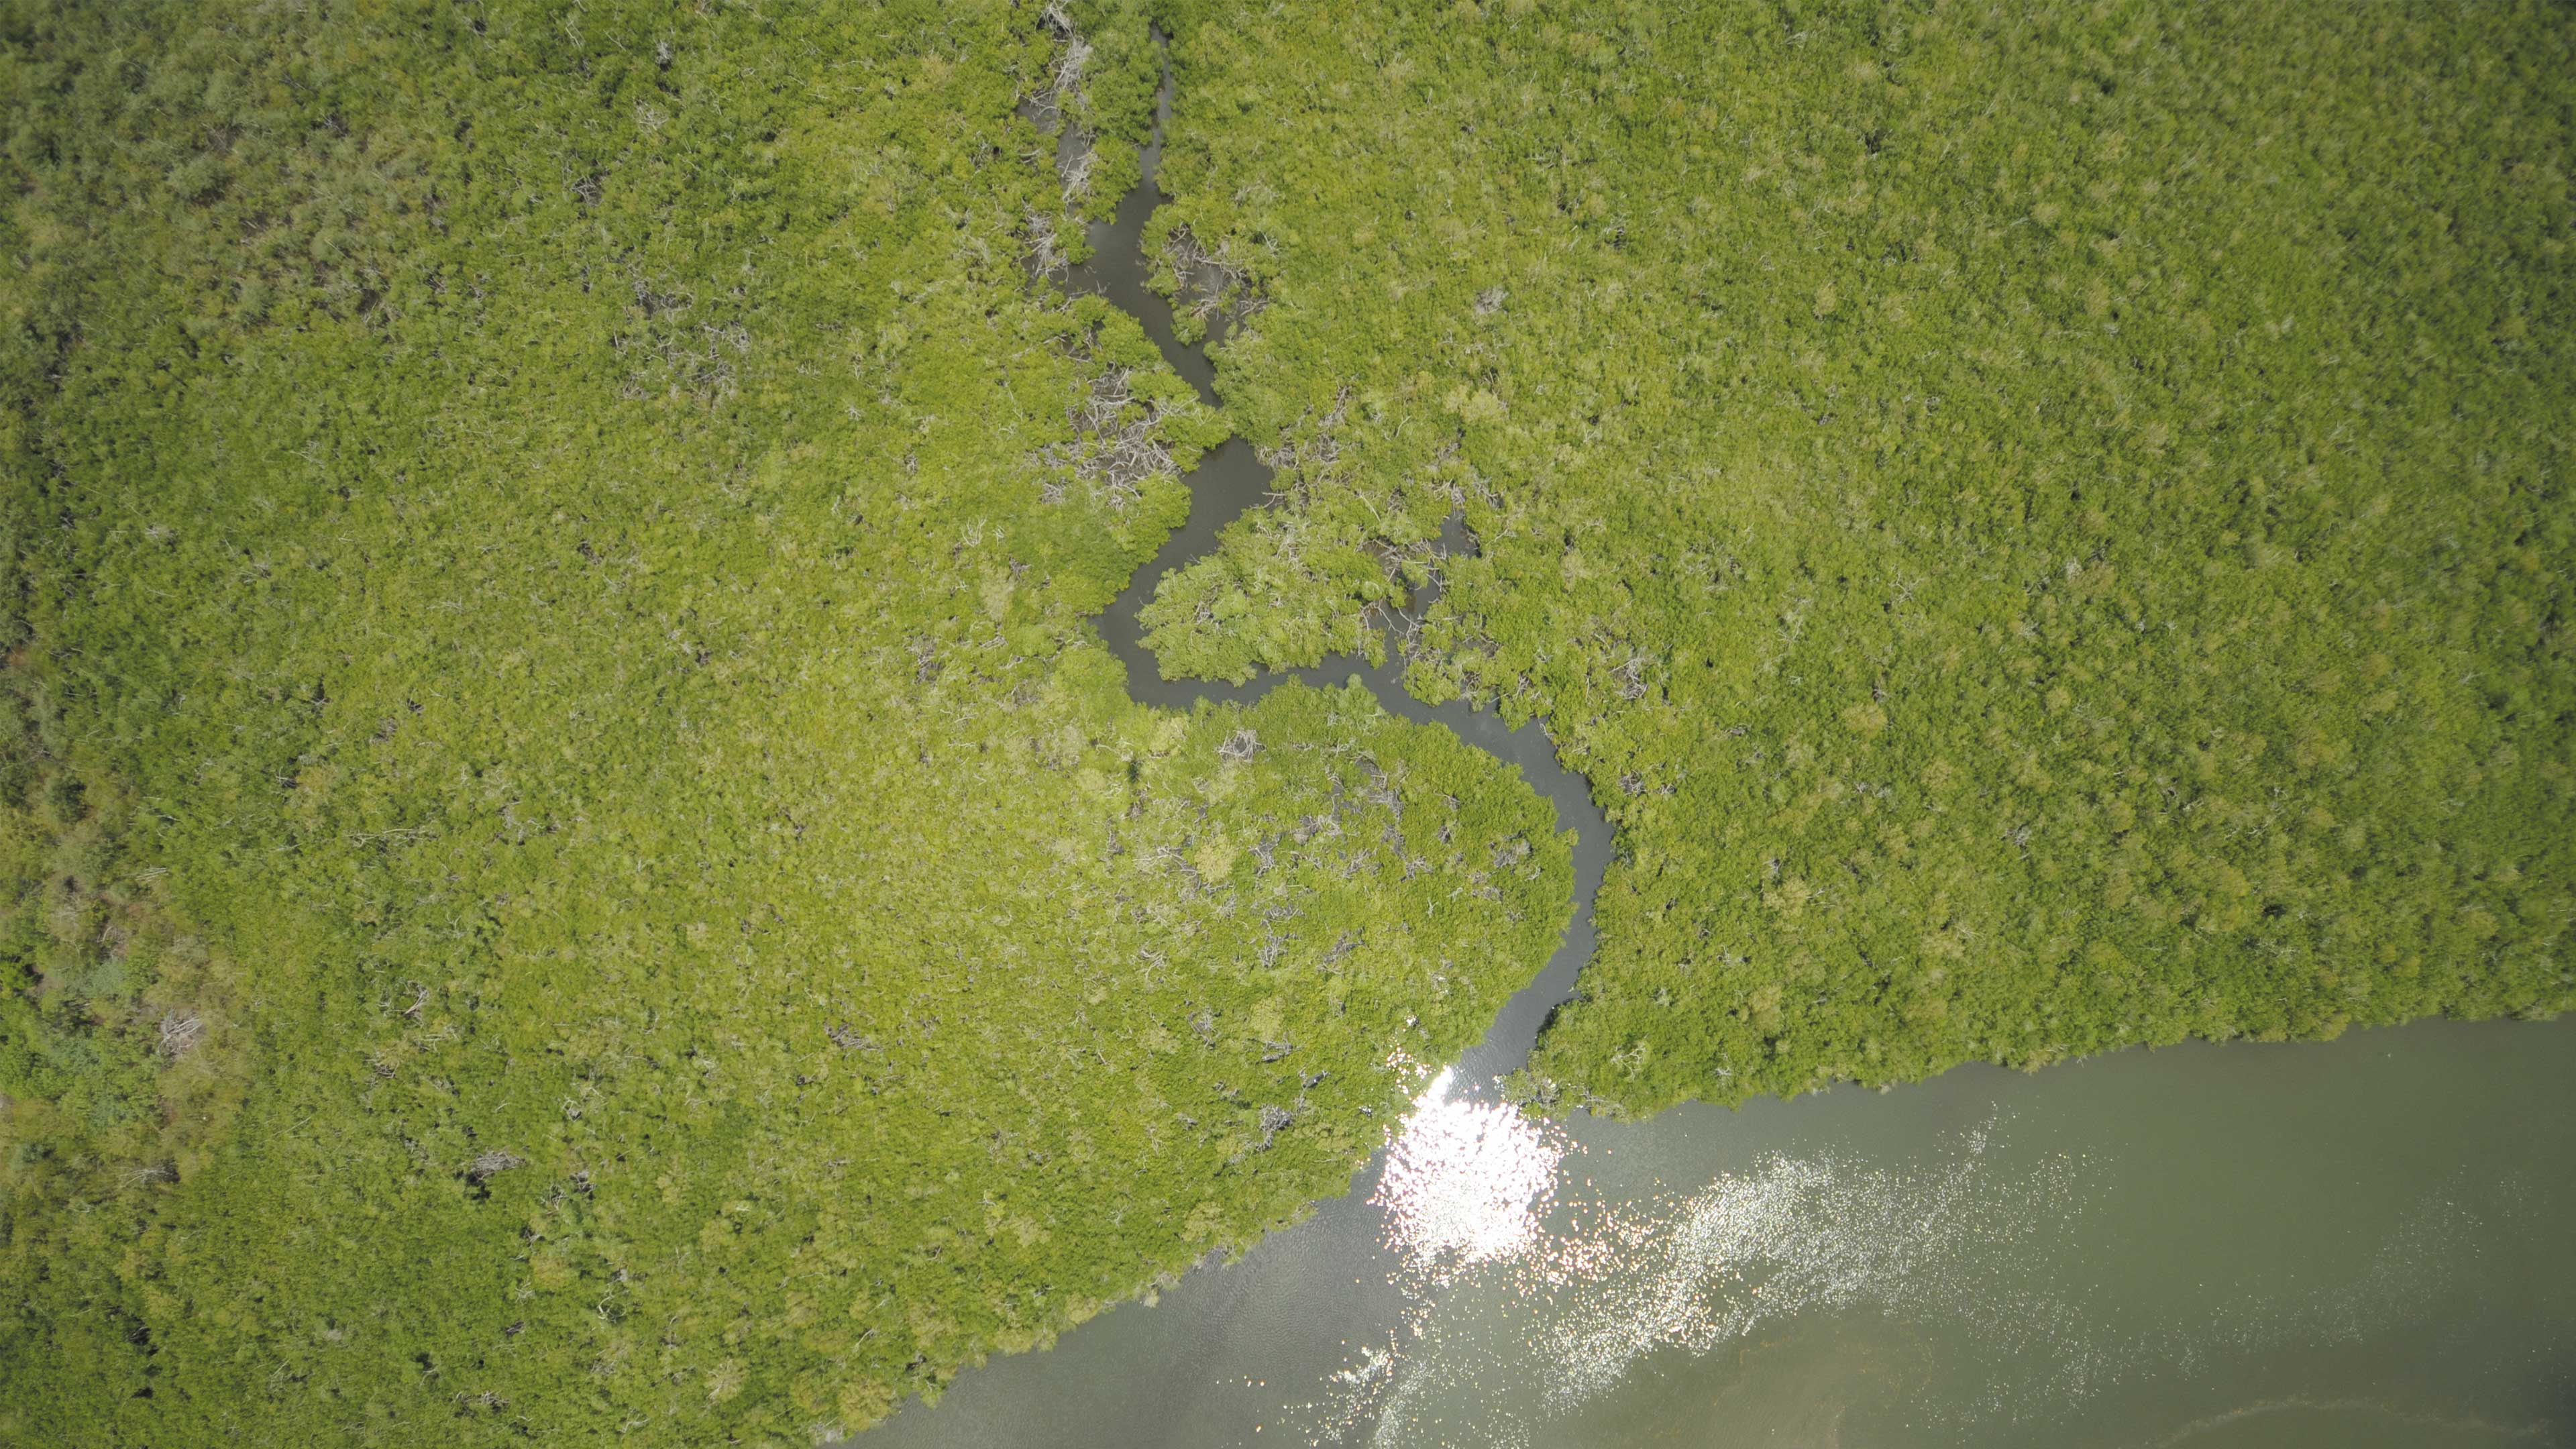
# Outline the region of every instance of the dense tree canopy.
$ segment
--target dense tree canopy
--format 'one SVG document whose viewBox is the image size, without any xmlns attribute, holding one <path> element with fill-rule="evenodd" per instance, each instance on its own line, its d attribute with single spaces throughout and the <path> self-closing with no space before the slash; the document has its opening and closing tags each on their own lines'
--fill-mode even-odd
<svg viewBox="0 0 2576 1449">
<path fill-rule="evenodd" d="M 1044 278 L 1135 176 L 1158 60 L 1142 4 L 898 0 L 844 10 L 401 0 L 79 6 L 0 0 L 9 188 L 0 338 L 0 875 L 0 1440 L 56 1443 L 813 1442 L 1295 1215 L 1378 1142 L 1408 1079 L 1475 1036 L 1556 939 L 1572 877 L 1545 804 L 1493 761 L 1346 688 L 1180 715 L 1135 706 L 1090 621 L 1185 514 L 1184 469 L 1238 430 L 1277 462 L 1280 490 L 1147 610 L 1167 670 L 1232 678 L 1354 647 L 1436 566 L 1413 685 L 1547 723 L 1623 830 L 1594 960 L 1535 1063 L 1540 1093 L 1626 1111 L 2199 1035 L 2312 1035 L 2419 1014 L 2567 1008 L 2576 689 L 2567 649 L 2576 24 L 2562 7 L 1539 3 L 1158 7 L 1178 76 L 1154 245 L 1194 327 L 1225 315 L 1220 411 L 1203 406 L 1126 316 Z M 1461 508 L 1478 548 L 1443 560 L 1433 540 Z"/>
<path fill-rule="evenodd" d="M 1546 956 L 1569 904 L 1569 868 L 1544 803 L 1492 761 L 1351 691 L 1283 690 L 1252 710 L 1146 711 L 1087 622 L 1184 513 L 1178 469 L 1224 433 L 1124 315 L 1030 284 L 1023 253 L 1115 199 L 1156 69 L 1141 14 L 924 3 L 812 10 L 333 2 L 9 7 L 1 34 L 10 145 L 5 354 L 8 912 L 0 942 L 0 1440 L 23 1444 L 795 1442 L 861 1426 L 985 1352 L 1024 1347 L 1341 1187 L 1412 1085 L 1396 1064 L 1457 1051 Z M 1021 107 L 1107 137 L 1076 187 Z M 1109 433 L 1162 460 L 1111 488 L 1081 466 Z"/>
<path fill-rule="evenodd" d="M 1970 1058 L 2022 1064 L 2181 1035 L 2309 1036 L 2426 1013 L 2551 1012 L 2576 1003 L 2566 931 L 2576 882 L 2576 686 L 2567 631 L 2576 332 L 2576 24 L 2563 6 L 1832 3 L 1243 6 L 1184 6 L 1165 235 L 1234 264 L 1243 323 L 1221 348 L 1228 413 L 1285 465 L 1280 505 L 1249 517 L 1147 612 L 1166 667 L 1231 678 L 1353 644 L 1448 511 L 1463 506 L 1480 552 L 1450 565 L 1416 687 L 1541 716 L 1623 830 L 1595 960 L 1537 1064 L 1581 1099 L 1627 1108 L 1919 1076 Z"/>
</svg>

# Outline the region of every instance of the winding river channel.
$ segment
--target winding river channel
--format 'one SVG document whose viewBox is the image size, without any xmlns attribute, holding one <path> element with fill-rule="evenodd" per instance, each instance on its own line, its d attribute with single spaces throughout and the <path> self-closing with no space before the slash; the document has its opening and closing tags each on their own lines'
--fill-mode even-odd
<svg viewBox="0 0 2576 1449">
<path fill-rule="evenodd" d="M 1267 492 L 1272 474 L 1237 437 L 1201 462 L 1189 519 L 1114 603 L 1100 625 L 1140 701 L 1174 708 L 1255 697 L 1288 676 L 1336 686 L 1356 674 L 1392 713 L 1445 726 L 1520 770 L 1574 833 L 1578 910 L 1559 951 L 1464 1058 L 1429 1082 L 1396 1140 L 1342 1196 L 1231 1264 L 1202 1265 L 1152 1302 L 1117 1307 L 1043 1352 L 996 1360 L 857 1441 L 868 1446 L 1454 1446 L 2576 1444 L 2576 1023 L 2429 1023 L 2301 1045 L 2198 1044 L 2117 1054 L 2028 1076 L 1974 1066 L 1907 1089 L 1675 1110 L 1642 1123 L 1524 1121 L 1498 1103 L 1493 1079 L 1519 1064 L 1593 948 L 1591 901 L 1614 848 L 1608 823 L 1536 723 L 1510 731 L 1491 713 L 1413 699 L 1388 665 L 1347 657 L 1237 687 L 1162 679 L 1136 621 L 1155 585 Z M 1217 377 L 1204 349 L 1179 345 L 1138 243 L 1153 206 L 1168 81 L 1142 175 L 1067 282 L 1127 308 L 1211 406 Z"/>
</svg>

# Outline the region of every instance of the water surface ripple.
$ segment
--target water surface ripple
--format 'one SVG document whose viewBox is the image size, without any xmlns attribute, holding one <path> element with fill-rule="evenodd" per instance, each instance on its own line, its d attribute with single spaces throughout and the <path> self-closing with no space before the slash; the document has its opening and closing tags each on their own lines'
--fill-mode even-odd
<svg viewBox="0 0 2576 1449">
<path fill-rule="evenodd" d="M 1592 902 L 1614 848 L 1610 823 L 1535 721 L 1517 730 L 1463 703 L 1428 706 L 1401 687 L 1402 662 L 1344 656 L 1237 685 L 1163 679 L 1137 618 L 1165 574 L 1211 551 L 1221 530 L 1268 494 L 1273 474 L 1238 436 L 1191 474 L 1191 514 L 1099 621 L 1138 702 L 1172 708 L 1255 699 L 1288 677 L 1334 688 L 1356 675 L 1390 713 L 1442 726 L 1521 771 L 1575 834 L 1576 914 L 1552 959 L 1460 1060 L 1431 1076 L 1396 1138 L 1341 1196 L 1232 1263 L 1193 1270 L 1154 1307 L 1120 1306 L 1044 1351 L 965 1373 L 938 1407 L 910 1406 L 861 1442 L 876 1446 L 1367 1446 L 2098 1445 L 2561 1445 L 2576 1411 L 2576 1145 L 2576 1026 L 2433 1023 L 2299 1047 L 2188 1045 L 2051 1068 L 2044 1081 L 1974 1065 L 1887 1097 L 1850 1088 L 1730 1111 L 1693 1103 L 1643 1123 L 1527 1121 L 1498 1100 L 1496 1078 L 1521 1064 L 1593 949 Z M 1167 69 L 1141 176 L 1064 283 L 1126 309 L 1211 407 L 1218 378 L 1203 346 L 1181 345 L 1141 249 L 1173 93 Z M 1473 546 L 1453 519 L 1444 549 Z"/>
</svg>

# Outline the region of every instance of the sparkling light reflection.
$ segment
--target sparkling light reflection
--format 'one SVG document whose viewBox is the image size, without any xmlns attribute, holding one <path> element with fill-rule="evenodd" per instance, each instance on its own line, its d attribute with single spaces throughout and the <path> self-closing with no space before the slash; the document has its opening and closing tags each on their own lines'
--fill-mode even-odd
<svg viewBox="0 0 2576 1449">
<path fill-rule="evenodd" d="M 1872 1165 L 1831 1154 L 1767 1154 L 1690 1191 L 1655 1192 L 1567 1171 L 1582 1144 L 1503 1105 L 1463 1098 L 1446 1070 L 1422 1092 L 1391 1150 L 1375 1203 L 1394 1281 L 1410 1306 L 1385 1339 L 1359 1344 L 1293 1424 L 1311 1445 L 1519 1447 L 1543 1440 L 1550 1425 L 1611 1392 L 1654 1352 L 1697 1354 L 1769 1337 L 1783 1321 L 1815 1310 L 1853 1310 L 1886 1323 L 1900 1348 L 1914 1323 L 1942 1322 L 1974 1359 L 1951 1370 L 1992 1376 L 1965 1411 L 1988 1428 L 2081 1401 L 2153 1362 L 2191 1368 L 2208 1353 L 2242 1353 L 2266 1343 L 2357 1337 L 2426 1301 L 2440 1279 L 2441 1243 L 2475 1227 L 2437 1191 L 2415 1223 L 2379 1245 L 2365 1272 L 2322 1295 L 2248 1299 L 2208 1318 L 2113 1326 L 2068 1275 L 2061 1256 L 2090 1237 L 2083 1225 L 2103 1208 L 2107 1182 L 2082 1156 L 2022 1154 L 2008 1167 L 1988 1147 L 1998 1122 L 1930 1141 L 1904 1166 Z M 1842 1381 L 1809 1394 L 1829 1418 Z"/>
<path fill-rule="evenodd" d="M 2008 1338 L 2055 1317 L 2034 1303 L 2013 1304 L 1960 1282 L 1976 1262 L 2062 1218 L 2076 1197 L 2068 1164 L 1999 1181 L 1984 1163 L 1984 1133 L 1970 1133 L 1929 1170 L 1905 1173 L 1855 1168 L 1828 1158 L 1771 1157 L 1689 1193 L 1602 1194 L 1563 1171 L 1571 1139 L 1502 1105 L 1459 1099 L 1446 1071 L 1421 1096 L 1393 1148 L 1379 1193 L 1384 1244 L 1400 1257 L 1397 1282 L 1414 1307 L 1386 1344 L 1361 1346 L 1307 1424 L 1314 1443 L 1418 1444 L 1431 1404 L 1515 1402 L 1559 1414 L 1610 1390 L 1646 1353 L 1672 1346 L 1697 1355 L 1745 1337 L 1760 1323 L 1809 1308 L 1869 1302 L 1884 1308 L 1977 1300 Z M 1484 1444 L 1523 1443 L 1535 1425 L 1504 1409 L 1480 1417 L 1472 1430 Z M 2064 1362 L 2079 1378 L 2088 1368 L 2081 1353 Z"/>
<path fill-rule="evenodd" d="M 1529 1120 L 1508 1105 L 1454 1097 L 1454 1069 L 1443 1068 L 1420 1096 L 1389 1153 L 1381 1183 L 1370 1201 L 1384 1211 L 1383 1242 L 1404 1257 L 1411 1274 L 1438 1274 L 1528 1254 L 1539 1236 L 1541 1217 L 1553 1196 L 1559 1163 L 1568 1147 L 1561 1131 Z"/>
</svg>

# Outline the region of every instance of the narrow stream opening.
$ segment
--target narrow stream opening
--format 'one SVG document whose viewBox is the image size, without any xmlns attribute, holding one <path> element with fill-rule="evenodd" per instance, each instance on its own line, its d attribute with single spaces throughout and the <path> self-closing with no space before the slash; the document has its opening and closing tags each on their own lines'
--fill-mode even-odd
<svg viewBox="0 0 2576 1449">
<path fill-rule="evenodd" d="M 1186 479 L 1191 501 L 1188 519 L 1136 573 L 1097 622 L 1110 651 L 1126 666 L 1129 694 L 1141 704 L 1187 711 L 1202 702 L 1249 704 L 1290 678 L 1321 688 L 1337 688 L 1357 678 L 1389 712 L 1413 722 L 1445 726 L 1465 742 L 1514 768 L 1554 806 L 1559 831 L 1574 831 L 1575 916 L 1540 975 L 1509 997 L 1483 1039 L 1453 1065 L 1456 1094 L 1490 1098 L 1499 1078 L 1524 1065 L 1548 1016 L 1569 997 L 1595 941 L 1592 902 L 1615 850 L 1614 831 L 1582 777 L 1564 767 L 1540 720 L 1512 728 L 1496 715 L 1462 699 L 1434 706 L 1412 695 L 1401 682 L 1406 659 L 1390 640 L 1385 664 L 1373 665 L 1363 656 L 1337 653 L 1306 669 L 1266 672 L 1243 684 L 1165 678 L 1145 643 L 1139 613 L 1165 577 L 1213 551 L 1222 530 L 1269 496 L 1275 475 L 1245 439 L 1236 435 L 1205 455 Z M 1175 86 L 1167 59 L 1156 99 L 1155 125 L 1141 153 L 1141 178 L 1120 200 L 1110 220 L 1089 224 L 1090 259 L 1068 268 L 1062 283 L 1069 294 L 1097 294 L 1136 318 L 1164 358 L 1210 407 L 1221 407 L 1209 346 L 1223 340 L 1225 318 L 1212 319 L 1204 344 L 1180 342 L 1169 302 L 1149 284 L 1150 264 L 1141 244 L 1144 227 L 1164 198 L 1156 182 Z M 1453 514 L 1442 531 L 1442 558 L 1473 549 L 1462 515 Z M 1417 618 L 1439 598 L 1437 573 L 1409 606 Z M 1062 146 L 1083 145 L 1068 125 Z"/>
</svg>

